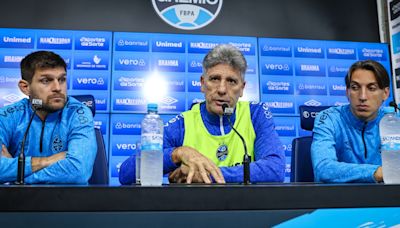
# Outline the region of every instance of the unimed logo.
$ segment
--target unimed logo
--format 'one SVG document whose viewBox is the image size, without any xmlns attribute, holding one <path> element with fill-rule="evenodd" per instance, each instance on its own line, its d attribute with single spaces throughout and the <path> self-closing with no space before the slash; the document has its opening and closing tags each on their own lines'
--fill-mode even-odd
<svg viewBox="0 0 400 228">
<path fill-rule="evenodd" d="M 165 22 L 174 27 L 179 29 L 188 30 L 193 30 L 201 28 L 207 25 L 213 21 L 218 15 L 220 11 L 222 6 L 223 0 L 152 0 L 153 7 L 157 13 Z"/>
</svg>

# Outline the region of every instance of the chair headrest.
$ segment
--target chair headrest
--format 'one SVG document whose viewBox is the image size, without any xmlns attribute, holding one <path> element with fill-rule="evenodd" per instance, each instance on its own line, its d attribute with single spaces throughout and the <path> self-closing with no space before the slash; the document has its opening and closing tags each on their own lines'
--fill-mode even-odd
<svg viewBox="0 0 400 228">
<path fill-rule="evenodd" d="M 96 107 L 95 106 L 95 100 L 93 95 L 73 95 L 71 96 L 87 106 L 92 112 L 93 116 L 95 116 Z"/>
<path fill-rule="evenodd" d="M 313 130 L 314 122 L 315 118 L 319 112 L 330 107 L 331 106 L 311 106 L 301 105 L 299 106 L 300 118 L 301 128 L 305 130 Z"/>
</svg>

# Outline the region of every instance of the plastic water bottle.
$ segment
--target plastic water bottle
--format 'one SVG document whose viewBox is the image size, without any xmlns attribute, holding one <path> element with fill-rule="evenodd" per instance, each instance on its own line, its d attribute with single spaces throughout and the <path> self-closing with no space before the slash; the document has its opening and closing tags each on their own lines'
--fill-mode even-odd
<svg viewBox="0 0 400 228">
<path fill-rule="evenodd" d="M 385 115 L 381 120 L 379 124 L 380 133 L 381 141 L 381 150 L 383 175 L 384 183 L 391 184 L 400 184 L 400 118 L 397 116 L 393 107 L 385 107 L 384 109 Z"/>
<path fill-rule="evenodd" d="M 158 186 L 162 185 L 163 173 L 163 121 L 157 113 L 157 104 L 150 103 L 147 107 L 148 113 L 144 118 L 141 124 L 141 151 L 140 180 L 142 186 Z"/>
</svg>

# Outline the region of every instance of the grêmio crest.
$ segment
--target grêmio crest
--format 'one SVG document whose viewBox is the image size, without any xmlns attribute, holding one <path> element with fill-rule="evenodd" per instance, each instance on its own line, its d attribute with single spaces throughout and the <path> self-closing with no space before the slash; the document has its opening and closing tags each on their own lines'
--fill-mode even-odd
<svg viewBox="0 0 400 228">
<path fill-rule="evenodd" d="M 216 18 L 219 13 L 222 6 L 223 0 L 152 0 L 153 7 L 157 13 L 165 22 L 174 27 L 179 29 L 188 30 L 193 30 L 201 28 L 209 24 Z"/>
</svg>

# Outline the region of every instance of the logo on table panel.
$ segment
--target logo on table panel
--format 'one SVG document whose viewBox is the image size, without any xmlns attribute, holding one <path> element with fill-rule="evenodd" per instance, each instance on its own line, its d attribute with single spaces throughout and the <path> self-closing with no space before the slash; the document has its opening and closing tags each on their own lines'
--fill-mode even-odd
<svg viewBox="0 0 400 228">
<path fill-rule="evenodd" d="M 68 37 L 47 36 L 40 36 L 38 39 L 37 48 L 40 49 L 72 49 L 72 38 Z"/>
<path fill-rule="evenodd" d="M 30 49 L 34 48 L 34 36 L 18 35 L 5 35 L 1 37 L 0 44 L 0 48 L 23 48 Z"/>
<path fill-rule="evenodd" d="M 223 0 L 195 0 L 191 1 L 183 0 L 152 0 L 153 7 L 158 15 L 168 24 L 176 28 L 186 30 L 193 30 L 201 28 L 207 25 L 213 21 L 218 15 L 220 11 L 222 6 Z"/>
<path fill-rule="evenodd" d="M 149 42 L 146 40 L 133 40 L 126 38 L 121 38 L 116 41 L 116 48 L 115 46 L 116 51 L 131 51 L 144 52 L 148 52 L 149 50 Z"/>
</svg>

